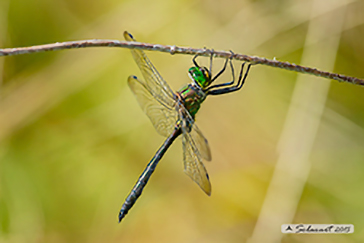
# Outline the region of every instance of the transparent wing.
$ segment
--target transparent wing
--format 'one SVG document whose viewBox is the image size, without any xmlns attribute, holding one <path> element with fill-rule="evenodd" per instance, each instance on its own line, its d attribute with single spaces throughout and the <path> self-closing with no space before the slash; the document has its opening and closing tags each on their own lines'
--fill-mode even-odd
<svg viewBox="0 0 364 243">
<path fill-rule="evenodd" d="M 131 49 L 131 52 L 135 61 L 140 69 L 145 81 L 141 81 L 146 89 L 150 92 L 152 96 L 156 98 L 161 104 L 165 105 L 169 105 L 174 102 L 174 93 L 165 80 L 161 76 L 143 51 L 135 49 Z M 126 41 L 136 41 L 131 34 L 125 31 L 124 33 L 124 37 Z"/>
<path fill-rule="evenodd" d="M 166 137 L 170 135 L 173 131 L 178 118 L 178 113 L 173 104 L 164 105 L 154 98 L 147 88 L 145 87 L 144 82 L 141 81 L 134 76 L 130 76 L 128 79 L 128 84 L 130 88 L 136 97 L 138 102 L 142 109 L 144 111 L 151 121 L 158 133 Z"/>
<path fill-rule="evenodd" d="M 188 115 L 189 117 L 185 118 L 188 125 L 192 121 L 192 126 L 190 131 L 188 131 L 188 126 L 182 125 L 183 136 L 182 139 L 183 146 L 184 168 L 185 172 L 192 180 L 196 182 L 207 195 L 211 195 L 211 186 L 208 174 L 202 162 L 202 158 L 208 161 L 212 160 L 211 159 L 211 154 L 207 139 L 203 135 L 194 122 L 192 118 Z"/>
</svg>

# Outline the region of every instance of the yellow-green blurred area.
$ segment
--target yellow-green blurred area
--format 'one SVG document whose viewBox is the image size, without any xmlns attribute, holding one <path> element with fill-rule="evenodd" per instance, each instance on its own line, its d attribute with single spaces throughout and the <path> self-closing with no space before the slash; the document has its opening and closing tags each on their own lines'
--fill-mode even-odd
<svg viewBox="0 0 364 243">
<path fill-rule="evenodd" d="M 126 80 L 129 75 L 142 76 L 128 49 L 102 47 L 31 54 L 0 58 L 0 243 L 42 242 L 296 242 L 364 242 L 364 87 L 332 81 L 261 65 L 254 65 L 242 90 L 228 95 L 208 97 L 197 115 L 197 122 L 210 144 L 213 160 L 205 163 L 210 176 L 213 194 L 209 197 L 184 173 L 181 140 L 177 140 L 166 153 L 138 201 L 120 225 L 117 218 L 122 203 L 143 170 L 164 140 L 155 130 L 128 87 Z M 216 49 L 286 61 L 362 78 L 364 74 L 364 2 L 359 0 L 243 0 L 203 0 L 199 1 L 185 0 L 105 0 L 101 1 L 61 0 L 0 0 L 0 49 L 83 39 L 123 39 L 122 34 L 126 29 L 140 42 Z M 192 56 L 145 52 L 174 91 L 190 81 L 186 72 L 192 64 Z M 353 224 L 356 232 L 349 235 L 282 235 L 280 223 Z M 213 72 L 219 71 L 225 60 L 214 59 Z M 228 69 L 217 82 L 230 81 L 232 72 Z M 200 65 L 208 65 L 208 58 L 199 57 Z M 237 73 L 241 63 L 233 62 Z M 301 105 L 305 105 L 304 114 L 300 113 Z M 297 96 L 302 87 L 307 90 Z"/>
</svg>

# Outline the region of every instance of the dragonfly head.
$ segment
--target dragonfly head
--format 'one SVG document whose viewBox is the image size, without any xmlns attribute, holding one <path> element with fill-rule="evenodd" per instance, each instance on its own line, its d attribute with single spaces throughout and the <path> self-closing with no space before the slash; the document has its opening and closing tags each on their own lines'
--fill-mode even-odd
<svg viewBox="0 0 364 243">
<path fill-rule="evenodd" d="M 192 80 L 203 89 L 207 87 L 211 84 L 211 75 L 209 71 L 206 67 L 198 67 L 194 66 L 196 67 L 191 67 L 188 72 L 189 72 L 189 75 Z"/>
</svg>

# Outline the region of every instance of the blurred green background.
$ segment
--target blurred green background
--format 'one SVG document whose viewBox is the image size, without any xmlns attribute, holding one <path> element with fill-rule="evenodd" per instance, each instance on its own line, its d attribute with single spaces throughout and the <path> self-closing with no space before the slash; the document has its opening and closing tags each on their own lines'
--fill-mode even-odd
<svg viewBox="0 0 364 243">
<path fill-rule="evenodd" d="M 323 109 L 320 114 L 313 112 L 316 104 L 310 105 L 305 117 L 299 118 L 304 124 L 307 116 L 319 123 L 310 133 L 312 142 L 301 161 L 294 152 L 300 145 L 303 129 L 285 134 L 295 141 L 289 163 L 293 171 L 277 174 L 284 138 L 290 112 L 297 107 L 291 101 L 298 82 L 296 73 L 259 65 L 253 67 L 243 89 L 234 94 L 208 98 L 197 116 L 197 122 L 211 146 L 213 161 L 205 164 L 212 182 L 212 194 L 209 198 L 183 172 L 181 141 L 177 141 L 166 154 L 139 200 L 120 225 L 116 217 L 124 200 L 142 171 L 163 141 L 141 110 L 125 82 L 130 74 L 141 75 L 128 49 L 104 47 L 41 53 L 0 58 L 0 242 L 215 242 L 364 242 L 364 89 L 359 86 L 316 79 L 300 101 L 305 104 L 314 98 L 311 92 L 324 83 L 329 91 L 321 93 Z M 82 1 L 78 0 L 0 0 L 0 48 L 16 47 L 84 39 L 122 39 L 123 30 L 128 30 L 139 41 L 144 42 L 226 50 L 301 64 L 304 55 L 307 65 L 364 78 L 364 1 L 315 0 L 261 0 L 251 1 L 127 0 Z M 146 52 L 150 59 L 175 91 L 189 81 L 187 73 L 193 56 Z M 354 224 L 356 233 L 349 235 L 281 235 L 279 217 L 284 214 L 291 215 L 291 223 Z M 318 41 L 307 38 L 318 23 L 326 28 L 315 30 L 321 36 L 320 45 L 326 47 L 332 38 L 338 41 L 330 56 L 305 54 L 305 49 L 316 45 Z M 285 187 L 273 187 L 274 178 L 282 179 L 285 186 L 302 185 L 292 199 L 284 198 Z M 214 71 L 222 67 L 223 59 L 215 59 Z M 311 78 L 308 74 L 300 77 L 304 86 Z M 229 80 L 231 75 L 227 72 L 220 80 Z M 201 64 L 208 64 L 207 58 L 199 58 Z M 264 233 L 267 240 L 256 241 Z M 268 209 L 273 200 L 276 210 Z M 331 19 L 343 20 L 337 25 Z"/>
</svg>

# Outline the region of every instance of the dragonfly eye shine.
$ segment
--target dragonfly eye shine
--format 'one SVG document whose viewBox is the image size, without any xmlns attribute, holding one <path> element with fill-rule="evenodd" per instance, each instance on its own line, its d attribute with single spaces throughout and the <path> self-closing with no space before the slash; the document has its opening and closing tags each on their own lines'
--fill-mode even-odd
<svg viewBox="0 0 364 243">
<path fill-rule="evenodd" d="M 188 72 L 192 80 L 196 83 L 202 88 L 204 88 L 208 87 L 211 83 L 211 77 L 210 73 L 206 67 L 191 67 Z"/>
</svg>

